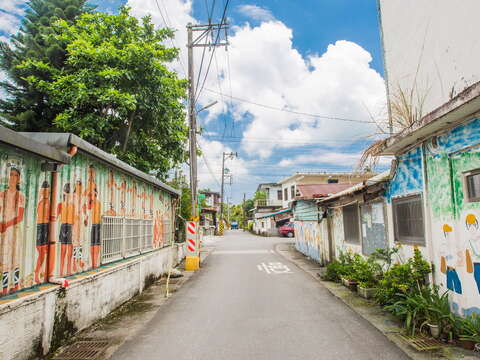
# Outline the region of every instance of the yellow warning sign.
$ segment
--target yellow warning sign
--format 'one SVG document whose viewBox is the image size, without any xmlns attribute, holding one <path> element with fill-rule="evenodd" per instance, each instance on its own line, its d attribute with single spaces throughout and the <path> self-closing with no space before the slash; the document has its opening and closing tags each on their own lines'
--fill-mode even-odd
<svg viewBox="0 0 480 360">
<path fill-rule="evenodd" d="M 199 217 L 198 216 L 196 217 L 193 216 L 189 219 L 192 221 L 199 221 Z"/>
</svg>

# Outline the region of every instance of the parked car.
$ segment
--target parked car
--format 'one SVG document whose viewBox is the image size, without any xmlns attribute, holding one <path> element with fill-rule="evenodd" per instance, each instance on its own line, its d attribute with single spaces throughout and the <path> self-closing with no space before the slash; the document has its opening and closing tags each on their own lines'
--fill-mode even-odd
<svg viewBox="0 0 480 360">
<path fill-rule="evenodd" d="M 294 237 L 294 223 L 288 223 L 280 227 L 279 228 L 280 235 L 283 236 L 291 238 Z"/>
</svg>

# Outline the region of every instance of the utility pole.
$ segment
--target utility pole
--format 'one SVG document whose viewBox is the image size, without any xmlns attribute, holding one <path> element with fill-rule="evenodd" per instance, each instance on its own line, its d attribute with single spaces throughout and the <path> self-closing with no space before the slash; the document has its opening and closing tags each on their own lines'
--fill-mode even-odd
<svg viewBox="0 0 480 360">
<path fill-rule="evenodd" d="M 196 139 L 197 131 L 197 125 L 196 118 L 197 112 L 195 108 L 197 95 L 195 87 L 195 81 L 193 51 L 194 47 L 203 47 L 214 48 L 218 46 L 227 46 L 227 32 L 228 26 L 224 20 L 220 24 L 194 25 L 190 23 L 187 26 L 188 71 L 188 79 L 189 83 L 188 94 L 188 113 L 189 133 L 190 179 L 192 217 L 187 224 L 187 228 L 190 229 L 190 234 L 186 241 L 190 244 L 187 248 L 185 267 L 186 270 L 198 270 L 200 262 L 200 244 L 198 230 L 199 210 L 198 212 L 197 175 L 197 143 Z M 219 41 L 221 29 L 225 31 L 225 41 Z M 200 32 L 200 35 L 194 38 L 194 32 Z M 198 111 L 208 108 L 211 104 Z"/>
<path fill-rule="evenodd" d="M 246 198 L 246 194 L 245 192 L 243 197 L 242 212 L 242 216 L 243 214 L 242 221 L 242 228 L 244 232 L 245 230 L 245 222 L 246 218 L 245 213 L 245 204 Z"/>
<path fill-rule="evenodd" d="M 227 153 L 223 152 L 222 157 L 222 171 L 221 188 L 221 192 L 220 213 L 220 222 L 219 227 L 220 231 L 220 235 L 223 235 L 223 231 L 224 227 L 223 222 L 223 211 L 224 193 L 224 189 L 225 169 L 225 160 L 230 159 L 237 156 L 237 153 L 232 153 L 234 152 Z"/>
<path fill-rule="evenodd" d="M 196 47 L 206 47 L 210 48 L 228 45 L 227 36 L 227 32 L 228 26 L 226 22 L 218 24 L 192 25 L 190 22 L 187 26 L 188 70 L 188 78 L 189 82 L 188 97 L 189 101 L 188 108 L 189 130 L 190 173 L 190 182 L 192 206 L 192 216 L 197 219 L 198 215 L 197 176 L 197 156 L 196 152 L 197 148 L 196 140 L 197 128 L 196 116 L 198 112 L 195 110 L 196 100 L 196 92 L 194 78 L 194 68 L 193 49 Z M 218 41 L 221 30 L 225 31 L 225 41 Z M 200 32 L 200 35 L 194 39 L 193 32 Z M 216 102 L 204 107 L 200 111 L 205 109 L 216 103 Z"/>
</svg>

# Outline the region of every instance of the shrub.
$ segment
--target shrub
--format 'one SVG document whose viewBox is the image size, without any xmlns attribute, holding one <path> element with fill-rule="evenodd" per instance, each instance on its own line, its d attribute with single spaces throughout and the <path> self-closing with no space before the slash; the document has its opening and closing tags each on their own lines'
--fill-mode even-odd
<svg viewBox="0 0 480 360">
<path fill-rule="evenodd" d="M 427 276 L 431 272 L 431 268 L 427 261 L 422 257 L 421 252 L 417 249 L 415 249 L 413 258 L 409 259 L 406 264 L 396 264 L 390 267 L 390 269 L 384 273 L 383 279 L 379 281 L 379 282 L 375 296 L 376 301 L 382 305 L 390 305 L 402 299 L 402 295 L 406 295 L 425 285 Z"/>
<path fill-rule="evenodd" d="M 344 270 L 344 265 L 338 261 L 333 261 L 327 265 L 326 268 L 326 272 L 323 277 L 324 280 L 339 282 L 342 275 L 343 275 L 345 268 Z"/>
<path fill-rule="evenodd" d="M 353 266 L 353 279 L 357 281 L 360 286 L 364 288 L 371 288 L 376 287 L 378 281 L 381 276 L 382 272 L 381 266 L 372 259 L 364 259 L 360 257 L 354 261 Z"/>
</svg>

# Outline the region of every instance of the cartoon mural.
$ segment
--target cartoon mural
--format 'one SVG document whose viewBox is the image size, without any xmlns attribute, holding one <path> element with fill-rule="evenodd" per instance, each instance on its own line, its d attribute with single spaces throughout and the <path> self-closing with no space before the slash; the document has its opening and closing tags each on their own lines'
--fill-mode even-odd
<svg viewBox="0 0 480 360">
<path fill-rule="evenodd" d="M 313 259 L 319 261 L 317 262 L 323 263 L 323 260 L 327 258 L 323 244 L 322 239 L 322 224 L 315 221 L 295 221 L 295 245 L 298 250 Z"/>
<path fill-rule="evenodd" d="M 98 267 L 102 260 L 102 226 L 105 216 L 122 219 L 133 219 L 144 234 L 140 240 L 137 253 L 168 245 L 173 235 L 171 227 L 173 219 L 172 195 L 160 188 L 133 176 L 119 171 L 80 152 L 73 156 L 69 164 L 62 165 L 58 174 L 57 192 L 53 193 L 51 172 L 42 170 L 42 164 L 45 160 L 33 154 L 12 149 L 7 146 L 0 146 L 0 265 L 1 295 L 7 295 L 18 290 L 45 282 L 48 262 L 53 270 L 52 276 L 57 277 L 67 276 Z M 48 258 L 49 246 L 55 248 L 51 259 Z M 50 235 L 50 221 L 54 221 L 53 231 Z M 146 237 L 150 237 L 151 246 L 146 246 Z M 139 234 L 132 233 L 133 238 Z M 126 256 L 136 254 L 132 252 Z"/>
<path fill-rule="evenodd" d="M 480 120 L 476 119 L 468 123 L 453 129 L 447 133 L 433 138 L 425 142 L 425 154 L 428 182 L 428 199 L 432 223 L 432 244 L 437 282 L 442 286 L 451 291 L 450 299 L 454 310 L 462 316 L 479 310 L 480 296 L 480 235 L 479 220 L 480 202 L 467 201 L 464 186 L 465 173 L 480 168 L 480 152 L 478 146 L 480 131 Z"/>
</svg>

